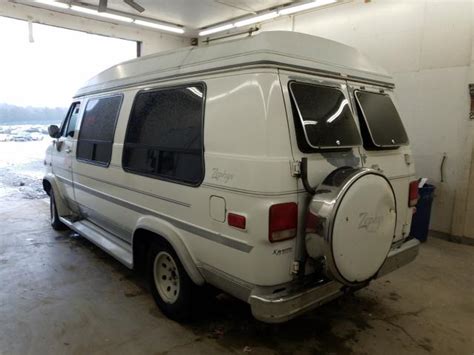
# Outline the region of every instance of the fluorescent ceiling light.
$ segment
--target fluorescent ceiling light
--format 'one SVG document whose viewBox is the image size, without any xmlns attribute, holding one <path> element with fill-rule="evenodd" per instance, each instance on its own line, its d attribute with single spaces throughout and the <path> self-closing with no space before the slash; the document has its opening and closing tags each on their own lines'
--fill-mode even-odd
<svg viewBox="0 0 474 355">
<path fill-rule="evenodd" d="M 269 13 L 268 13 L 250 18 L 243 20 L 234 23 L 234 26 L 239 27 L 245 26 L 256 23 L 268 20 L 276 17 L 280 15 L 276 12 L 271 12 Z"/>
<path fill-rule="evenodd" d="M 133 22 L 133 19 L 128 17 L 123 16 L 109 13 L 105 12 L 97 12 L 98 16 L 100 16 L 102 17 L 116 20 L 130 23 Z"/>
<path fill-rule="evenodd" d="M 199 36 L 204 36 L 215 33 L 227 30 L 232 28 L 235 26 L 232 24 L 227 24 L 225 25 L 224 25 L 212 28 L 206 29 L 202 31 L 199 32 Z"/>
<path fill-rule="evenodd" d="M 135 24 L 148 27 L 159 29 L 165 31 L 167 31 L 181 34 L 185 32 L 183 28 L 171 26 L 169 25 L 159 24 L 157 23 L 140 20 L 139 21 L 138 19 L 134 21 Z"/>
<path fill-rule="evenodd" d="M 278 11 L 279 16 L 280 15 L 287 15 L 295 13 L 326 5 L 333 3 L 334 3 L 338 0 L 318 0 L 311 2 L 300 5 L 284 8 Z"/>
<path fill-rule="evenodd" d="M 93 9 L 83 7 L 72 5 L 71 7 L 71 11 L 72 10 L 79 12 L 96 15 L 100 14 L 97 11 Z"/>
<path fill-rule="evenodd" d="M 69 5 L 64 3 L 57 2 L 52 0 L 35 0 L 35 2 L 47 5 L 64 9 L 68 9 L 69 7 Z"/>
<path fill-rule="evenodd" d="M 106 18 L 121 21 L 130 23 L 133 22 L 133 19 L 128 17 L 113 14 L 105 12 L 99 12 L 96 10 L 88 8 L 73 5 L 72 4 L 71 9 L 72 10 L 83 13 L 92 15 Z"/>
</svg>

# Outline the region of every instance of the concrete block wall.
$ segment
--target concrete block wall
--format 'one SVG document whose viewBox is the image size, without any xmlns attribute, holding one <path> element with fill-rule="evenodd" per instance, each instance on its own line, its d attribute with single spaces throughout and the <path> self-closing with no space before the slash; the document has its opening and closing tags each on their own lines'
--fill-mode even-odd
<svg viewBox="0 0 474 355">
<path fill-rule="evenodd" d="M 468 201 L 468 187 L 474 183 L 470 177 L 473 142 L 473 121 L 468 119 L 470 103 L 468 85 L 474 78 L 470 76 L 473 58 L 473 0 L 374 0 L 370 1 L 357 0 L 350 2 L 292 16 L 283 17 L 263 25 L 262 30 L 292 30 L 332 39 L 356 47 L 386 68 L 395 78 L 399 108 L 410 137 L 418 175 L 427 178 L 437 187 L 432 216 L 431 229 L 460 236 L 470 234 L 466 231 L 468 220 L 474 220 L 474 207 L 468 212 L 469 203 L 474 205 L 474 201 Z M 447 156 L 442 183 L 440 168 L 443 155 Z M 474 228 L 471 234 L 474 238 Z"/>
</svg>

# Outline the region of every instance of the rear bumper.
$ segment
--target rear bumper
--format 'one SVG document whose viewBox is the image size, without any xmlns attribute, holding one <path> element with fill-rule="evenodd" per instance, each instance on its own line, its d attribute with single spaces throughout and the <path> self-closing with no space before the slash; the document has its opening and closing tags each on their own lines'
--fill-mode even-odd
<svg viewBox="0 0 474 355">
<path fill-rule="evenodd" d="M 402 244 L 401 244 L 399 248 L 391 250 L 386 260 L 377 274 L 377 278 L 381 277 L 409 263 L 415 259 L 418 254 L 420 242 L 416 239 L 412 239 Z"/>
<path fill-rule="evenodd" d="M 334 299 L 341 295 L 349 289 L 340 283 L 333 281 L 322 281 L 316 282 L 296 282 L 291 284 L 284 290 L 278 293 L 266 294 L 253 294 L 249 297 L 249 301 L 254 317 L 264 322 L 273 323 L 278 323 L 286 321 L 317 307 Z M 404 243 L 398 248 L 390 251 L 389 255 L 376 276 L 377 278 L 387 274 L 414 260 L 418 253 L 419 243 L 417 240 L 413 239 Z"/>
</svg>

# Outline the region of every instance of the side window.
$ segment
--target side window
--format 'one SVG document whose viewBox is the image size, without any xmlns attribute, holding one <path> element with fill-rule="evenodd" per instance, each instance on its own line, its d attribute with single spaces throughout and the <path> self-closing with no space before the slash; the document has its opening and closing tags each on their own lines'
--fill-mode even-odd
<svg viewBox="0 0 474 355">
<path fill-rule="evenodd" d="M 67 124 L 67 128 L 65 133 L 64 136 L 69 137 L 73 137 L 75 132 L 76 125 L 78 116 L 79 116 L 80 106 L 80 104 L 81 103 L 77 102 L 72 104 L 72 110 L 71 110 L 69 119 Z"/>
<path fill-rule="evenodd" d="M 192 185 L 198 185 L 202 181 L 204 173 L 203 162 L 203 136 L 204 85 L 200 84 L 190 86 L 149 91 L 143 91 L 137 94 L 130 117 L 125 138 L 122 162 L 123 168 L 127 171 L 143 175 L 181 182 Z"/>
<path fill-rule="evenodd" d="M 110 162 L 116 123 L 122 100 L 122 95 L 116 95 L 107 97 L 97 98 L 90 99 L 87 103 L 80 129 L 77 148 L 77 158 L 84 161 L 107 166 Z"/>
<path fill-rule="evenodd" d="M 60 132 L 60 136 L 64 137 L 68 136 L 72 137 L 74 134 L 75 127 L 80 107 L 80 102 L 75 102 L 71 104 L 71 105 L 64 120 L 61 125 Z M 72 130 L 72 135 L 71 133 Z"/>
</svg>

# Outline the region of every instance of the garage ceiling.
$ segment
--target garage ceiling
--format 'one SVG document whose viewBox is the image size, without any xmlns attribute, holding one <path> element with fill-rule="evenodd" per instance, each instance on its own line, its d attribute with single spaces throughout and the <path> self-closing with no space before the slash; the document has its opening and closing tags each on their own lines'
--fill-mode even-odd
<svg viewBox="0 0 474 355">
<path fill-rule="evenodd" d="M 160 31 L 170 32 L 190 38 L 207 36 L 218 32 L 231 31 L 236 32 L 239 28 L 251 30 L 251 27 L 274 18 L 319 7 L 329 6 L 346 2 L 351 0 L 198 0 L 68 0 L 10 0 L 10 2 L 20 3 L 25 5 L 43 8 L 76 16 L 91 18 L 126 26 L 137 26 Z"/>
<path fill-rule="evenodd" d="M 254 14 L 260 11 L 295 2 L 291 0 L 185 0 L 135 0 L 146 10 L 139 15 L 162 21 L 181 25 L 192 29 L 196 29 L 206 27 L 240 17 Z M 108 0 L 108 9 L 117 10 L 122 12 L 139 14 L 121 0 Z M 98 6 L 99 0 L 86 0 L 85 3 Z"/>
</svg>

